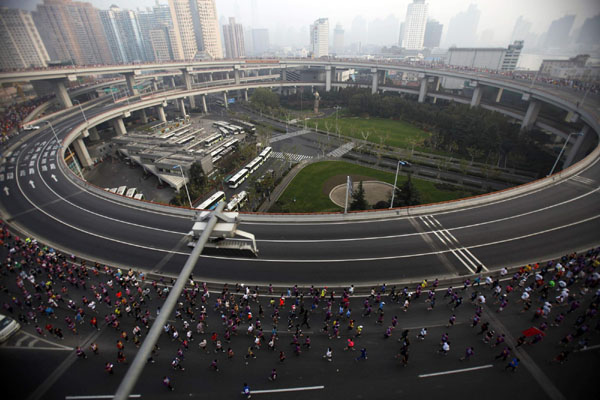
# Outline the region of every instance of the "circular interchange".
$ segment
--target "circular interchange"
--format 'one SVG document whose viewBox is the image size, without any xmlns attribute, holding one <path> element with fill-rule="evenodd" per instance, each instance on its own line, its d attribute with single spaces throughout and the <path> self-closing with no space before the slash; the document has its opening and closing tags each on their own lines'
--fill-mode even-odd
<svg viewBox="0 0 600 400">
<path fill-rule="evenodd" d="M 275 215 L 243 214 L 240 229 L 256 234 L 260 255 L 256 260 L 237 256 L 203 255 L 193 274 L 197 279 L 217 283 L 232 282 L 288 284 L 372 284 L 418 280 L 423 277 L 456 277 L 473 273 L 480 263 L 486 271 L 560 256 L 569 251 L 586 249 L 596 245 L 599 213 L 597 195 L 600 172 L 597 149 L 583 161 L 552 177 L 499 193 L 445 204 L 347 215 Z M 6 218 L 14 227 L 59 249 L 111 265 L 136 268 L 163 275 L 175 276 L 189 254 L 184 237 L 191 227 L 192 211 L 130 201 L 110 194 L 79 179 L 68 170 L 49 130 L 45 130 L 17 146 L 7 161 L 14 166 L 14 179 L 7 183 L 12 197 L 10 202 L 3 202 Z M 86 123 L 77 112 L 53 126 L 67 146 L 86 128 L 123 114 L 179 98 L 240 88 L 302 86 L 319 86 L 314 83 L 288 82 L 261 82 L 254 84 L 234 85 L 165 93 L 126 105 L 120 104 L 88 111 Z M 434 76 L 457 76 L 528 93 L 571 111 L 578 109 L 572 102 L 546 92 L 496 77 L 421 68 L 353 62 L 326 63 L 299 61 L 293 64 L 331 65 L 406 69 Z M 598 133 L 597 121 L 585 111 L 580 111 L 581 118 Z"/>
</svg>

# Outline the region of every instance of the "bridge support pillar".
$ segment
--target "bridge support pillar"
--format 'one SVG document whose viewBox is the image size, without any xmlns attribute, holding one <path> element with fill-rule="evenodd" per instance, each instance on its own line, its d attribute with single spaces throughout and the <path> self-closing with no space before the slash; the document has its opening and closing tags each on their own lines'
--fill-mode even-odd
<svg viewBox="0 0 600 400">
<path fill-rule="evenodd" d="M 378 72 L 376 68 L 372 68 L 371 70 L 372 76 L 372 94 L 373 94 L 377 93 L 378 89 Z"/>
<path fill-rule="evenodd" d="M 93 165 L 93 163 L 90 157 L 82 137 L 78 137 L 73 143 L 73 147 L 78 158 L 80 162 L 83 167 L 89 167 Z"/>
<path fill-rule="evenodd" d="M 66 89 L 64 81 L 61 79 L 58 79 L 50 81 L 54 89 L 56 96 L 63 108 L 69 108 L 73 106 L 73 104 Z"/>
<path fill-rule="evenodd" d="M 247 103 L 248 101 L 248 89 L 244 89 L 244 98 Z"/>
<path fill-rule="evenodd" d="M 128 90 L 129 96 L 133 96 L 138 95 L 138 91 L 135 84 L 135 75 L 133 72 L 129 72 L 124 74 L 125 77 Z"/>
<path fill-rule="evenodd" d="M 326 82 L 325 88 L 326 92 L 329 92 L 331 90 L 332 74 L 332 70 L 331 66 L 325 66 L 325 84 Z"/>
<path fill-rule="evenodd" d="M 112 120 L 113 126 L 118 137 L 126 134 L 127 132 L 122 118 L 119 117 Z"/>
<path fill-rule="evenodd" d="M 240 85 L 240 74 L 239 65 L 234 65 L 234 77 L 235 83 L 236 85 Z"/>
<path fill-rule="evenodd" d="M 211 71 L 209 74 L 209 81 L 213 81 L 213 74 Z"/>
<path fill-rule="evenodd" d="M 189 72 L 187 68 L 183 68 L 185 69 L 182 69 L 183 79 L 185 86 L 186 90 L 188 91 L 192 90 L 193 77 Z M 190 108 L 193 109 L 195 108 L 195 100 L 193 96 L 188 96 L 188 99 L 190 103 Z"/>
<path fill-rule="evenodd" d="M 185 107 L 184 100 L 185 99 L 181 98 L 179 99 L 178 100 L 179 106 L 179 110 L 181 113 L 182 117 L 186 118 L 186 111 Z"/>
<path fill-rule="evenodd" d="M 146 113 L 145 109 L 140 109 L 139 112 L 140 118 L 143 124 L 147 124 L 148 122 L 147 114 Z"/>
<path fill-rule="evenodd" d="M 208 112 L 208 110 L 206 100 L 206 94 L 204 94 L 200 97 L 202 97 L 202 103 L 203 111 L 206 115 Z"/>
<path fill-rule="evenodd" d="M 225 108 L 228 109 L 228 102 L 227 93 L 225 90 L 223 93 L 223 99 Z"/>
<path fill-rule="evenodd" d="M 96 127 L 92 127 L 88 129 L 89 137 L 90 140 L 93 141 L 99 141 L 100 139 L 98 132 Z"/>
<path fill-rule="evenodd" d="M 576 142 L 572 146 L 567 155 L 563 168 L 564 169 L 570 166 L 575 162 L 583 158 L 590 147 L 594 145 L 593 136 L 590 132 L 589 126 L 585 124 L 579 137 L 578 135 Z"/>
<path fill-rule="evenodd" d="M 418 101 L 419 103 L 423 103 L 425 100 L 427 92 L 427 86 L 428 82 L 427 80 L 427 76 L 425 76 L 420 79 L 420 85 Z"/>
<path fill-rule="evenodd" d="M 496 99 L 495 101 L 497 102 L 497 103 L 501 101 L 501 99 L 503 92 L 503 88 L 498 88 Z"/>
<path fill-rule="evenodd" d="M 284 66 L 281 70 L 281 80 L 285 82 L 286 80 L 287 82 L 287 71 L 285 67 Z"/>
<path fill-rule="evenodd" d="M 531 99 L 528 106 L 526 113 L 521 125 L 521 131 L 529 131 L 533 127 L 535 123 L 541 107 L 541 102 Z"/>
<path fill-rule="evenodd" d="M 478 84 L 475 88 L 472 96 L 470 104 L 470 108 L 477 107 L 481 104 L 480 103 L 482 95 L 482 89 L 480 85 Z"/>
<path fill-rule="evenodd" d="M 161 105 L 155 107 L 158 115 L 158 119 L 162 122 L 166 122 L 167 121 L 164 109 L 165 108 Z"/>
<path fill-rule="evenodd" d="M 152 81 L 153 89 L 155 92 L 159 90 L 158 87 L 158 83 L 156 79 L 155 79 Z"/>
<path fill-rule="evenodd" d="M 435 92 L 439 92 L 439 90 L 441 83 L 441 79 L 439 77 L 435 77 Z M 432 103 L 435 104 L 437 103 L 437 97 L 433 97 L 433 99 Z"/>
</svg>

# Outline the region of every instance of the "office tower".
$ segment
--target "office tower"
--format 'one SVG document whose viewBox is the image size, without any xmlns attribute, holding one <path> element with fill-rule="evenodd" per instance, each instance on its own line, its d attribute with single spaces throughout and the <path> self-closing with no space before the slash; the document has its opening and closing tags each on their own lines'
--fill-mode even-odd
<svg viewBox="0 0 600 400">
<path fill-rule="evenodd" d="M 471 4 L 467 10 L 459 13 L 450 19 L 446 37 L 445 44 L 447 47 L 456 46 L 472 46 L 476 44 L 476 39 L 477 29 L 481 13 L 475 4 Z"/>
<path fill-rule="evenodd" d="M 511 35 L 511 42 L 517 40 L 526 40 L 530 34 L 532 23 L 521 16 L 520 15 L 516 22 Z"/>
<path fill-rule="evenodd" d="M 252 32 L 253 51 L 255 55 L 261 55 L 269 51 L 270 47 L 269 37 L 269 33 L 268 29 L 253 29 Z"/>
<path fill-rule="evenodd" d="M 11 9 L 0 6 L 0 44 L 0 69 L 39 67 L 46 67 L 49 57 L 38 31 L 35 26 L 30 12 L 25 11 L 18 9 Z"/>
<path fill-rule="evenodd" d="M 196 41 L 198 46 L 198 50 L 203 52 L 212 59 L 218 59 L 223 58 L 223 52 L 215 0 L 190 0 L 193 12 L 194 27 L 196 30 Z"/>
<path fill-rule="evenodd" d="M 348 43 L 366 43 L 368 39 L 368 34 L 367 21 L 361 16 L 356 16 L 353 20 L 348 37 Z"/>
<path fill-rule="evenodd" d="M 152 46 L 151 48 L 150 32 L 154 27 L 154 13 L 148 9 L 148 11 L 136 11 L 136 17 L 142 38 L 143 47 L 144 51 L 144 56 L 147 61 L 154 61 L 155 59 L 153 53 Z"/>
<path fill-rule="evenodd" d="M 425 2 L 425 0 L 413 0 L 413 3 L 408 4 L 406 17 L 404 23 L 401 47 L 402 47 L 408 50 L 419 50 L 423 48 L 424 38 L 427 18 L 428 6 Z"/>
<path fill-rule="evenodd" d="M 334 30 L 333 47 L 334 53 L 338 55 L 343 53 L 344 47 L 344 30 L 341 24 L 338 23 L 335 28 Z"/>
<path fill-rule="evenodd" d="M 146 61 L 146 57 L 142 35 L 136 14 L 130 10 L 124 10 L 112 5 L 109 10 L 100 10 L 99 13 L 113 59 L 117 63 L 128 63 Z"/>
<path fill-rule="evenodd" d="M 188 60 L 194 59 L 198 50 L 196 35 L 194 28 L 194 19 L 192 15 L 192 2 L 196 2 L 193 0 L 169 0 L 170 12 L 173 21 L 174 37 L 175 41 L 173 44 L 173 48 L 175 49 L 175 53 L 183 59 Z"/>
<path fill-rule="evenodd" d="M 587 18 L 584 23 L 577 38 L 577 43 L 582 44 L 593 45 L 597 45 L 600 37 L 600 14 L 593 17 Z"/>
<path fill-rule="evenodd" d="M 98 12 L 90 3 L 76 2 L 69 0 L 44 0 L 43 4 L 38 4 L 32 15 L 41 37 L 51 59 L 57 61 L 69 61 L 80 65 L 101 64 L 109 64 L 113 62 L 109 48 Z"/>
<path fill-rule="evenodd" d="M 436 20 L 431 19 L 427 21 L 425 32 L 423 46 L 430 49 L 435 48 L 440 46 L 441 38 L 443 29 L 443 25 Z"/>
<path fill-rule="evenodd" d="M 318 58 L 329 55 L 329 23 L 327 18 L 320 18 L 310 25 L 310 36 L 311 50 L 314 58 Z"/>
<path fill-rule="evenodd" d="M 551 24 L 547 32 L 546 38 L 544 43 L 544 47 L 549 48 L 561 48 L 567 46 L 569 42 L 569 35 L 573 25 L 575 19 L 575 15 L 567 15 L 563 17 L 555 20 Z M 596 40 L 599 38 L 595 38 Z"/>
<path fill-rule="evenodd" d="M 223 25 L 223 33 L 226 55 L 226 57 L 234 59 L 246 57 L 245 56 L 244 34 L 242 25 L 235 22 L 235 18 L 229 18 L 229 24 Z"/>
</svg>

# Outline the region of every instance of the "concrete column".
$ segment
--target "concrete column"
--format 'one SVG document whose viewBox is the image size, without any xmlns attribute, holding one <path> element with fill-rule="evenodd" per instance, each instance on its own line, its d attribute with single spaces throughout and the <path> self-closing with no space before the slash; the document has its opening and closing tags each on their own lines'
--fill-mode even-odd
<svg viewBox="0 0 600 400">
<path fill-rule="evenodd" d="M 225 108 L 228 109 L 228 102 L 227 93 L 225 90 L 223 93 L 223 99 Z"/>
<path fill-rule="evenodd" d="M 482 95 L 481 85 L 480 87 L 479 85 L 475 87 L 470 104 L 470 108 L 477 107 L 481 104 L 480 103 Z"/>
<path fill-rule="evenodd" d="M 100 138 L 96 127 L 92 127 L 88 129 L 89 137 L 91 141 L 96 141 L 100 140 Z"/>
<path fill-rule="evenodd" d="M 203 111 L 205 114 L 209 112 L 208 111 L 206 100 L 206 94 L 203 94 L 202 97 L 202 101 Z"/>
<path fill-rule="evenodd" d="M 495 100 L 497 103 L 500 102 L 503 92 L 503 88 L 498 88 L 497 97 L 496 95 L 496 100 Z"/>
<path fill-rule="evenodd" d="M 185 107 L 184 100 L 185 99 L 182 98 L 178 99 L 179 105 L 179 109 L 181 113 L 182 117 L 184 117 L 186 116 L 186 112 Z"/>
<path fill-rule="evenodd" d="M 589 147 L 593 145 L 593 136 L 590 132 L 589 126 L 585 124 L 581 132 L 583 135 L 578 136 L 575 142 L 567 153 L 567 157 L 563 165 L 563 169 L 564 169 L 570 166 L 575 162 L 581 160 L 585 155 Z"/>
<path fill-rule="evenodd" d="M 238 85 L 240 84 L 240 74 L 239 65 L 235 65 L 234 68 L 234 74 L 235 84 Z"/>
<path fill-rule="evenodd" d="M 373 94 L 377 93 L 378 89 L 378 72 L 376 68 L 372 68 L 371 70 L 372 76 L 372 94 Z"/>
<path fill-rule="evenodd" d="M 286 80 L 287 82 L 287 70 L 284 68 L 282 68 L 281 73 L 281 80 L 285 82 Z"/>
<path fill-rule="evenodd" d="M 440 84 L 441 86 L 441 81 L 440 77 L 435 77 L 435 91 L 438 92 L 439 92 Z M 435 104 L 437 103 L 437 97 L 434 97 L 432 102 Z"/>
<path fill-rule="evenodd" d="M 244 98 L 247 103 L 248 101 L 248 89 L 245 89 L 244 92 Z"/>
<path fill-rule="evenodd" d="M 184 83 L 187 91 L 192 90 L 192 84 L 193 78 L 192 76 L 187 69 L 182 69 Z M 193 109 L 195 108 L 195 100 L 193 96 L 188 96 L 188 99 L 190 103 L 190 108 Z"/>
<path fill-rule="evenodd" d="M 139 109 L 140 117 L 140 118 L 143 124 L 147 124 L 148 122 L 147 114 L 146 113 L 145 109 L 141 109 L 140 111 Z"/>
<path fill-rule="evenodd" d="M 426 76 L 422 78 L 421 77 L 419 94 L 418 101 L 419 103 L 423 103 L 425 100 L 427 92 L 427 76 Z"/>
<path fill-rule="evenodd" d="M 153 80 L 152 85 L 153 83 L 153 89 L 154 91 L 158 91 L 159 90 L 158 88 L 158 84 L 156 80 Z"/>
<path fill-rule="evenodd" d="M 138 90 L 134 87 L 135 85 L 135 77 L 134 73 L 124 73 L 127 85 L 129 95 L 131 96 L 136 95 L 138 94 Z"/>
<path fill-rule="evenodd" d="M 164 107 L 159 105 L 160 106 L 156 106 L 157 114 L 158 112 L 158 117 L 161 122 L 165 122 L 167 121 L 164 109 Z"/>
<path fill-rule="evenodd" d="M 213 81 L 213 74 L 211 71 L 209 74 L 209 81 Z"/>
<path fill-rule="evenodd" d="M 77 156 L 83 167 L 89 167 L 93 165 L 93 162 L 90 157 L 84 142 L 82 138 L 80 137 L 73 142 L 73 147 Z"/>
<path fill-rule="evenodd" d="M 127 132 L 122 118 L 116 118 L 112 120 L 113 126 L 117 135 L 118 136 L 125 135 Z"/>
<path fill-rule="evenodd" d="M 225 72 L 225 79 L 228 80 L 230 79 L 229 72 Z"/>
<path fill-rule="evenodd" d="M 63 108 L 69 108 L 73 106 L 72 102 L 67 91 L 63 80 L 53 80 L 52 83 L 54 87 L 56 95 Z"/>
<path fill-rule="evenodd" d="M 535 123 L 541 107 L 541 103 L 533 99 L 529 101 L 529 105 L 524 118 L 521 125 L 521 131 L 527 131 L 531 129 Z"/>
<path fill-rule="evenodd" d="M 326 92 L 329 92 L 331 89 L 331 83 L 332 79 L 331 74 L 332 76 L 331 66 L 325 66 L 325 81 L 326 83 L 325 88 Z"/>
</svg>

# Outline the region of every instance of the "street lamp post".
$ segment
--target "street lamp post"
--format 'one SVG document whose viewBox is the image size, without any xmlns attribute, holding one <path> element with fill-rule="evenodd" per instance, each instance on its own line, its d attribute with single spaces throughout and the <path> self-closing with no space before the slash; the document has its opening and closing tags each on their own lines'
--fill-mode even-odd
<svg viewBox="0 0 600 400">
<path fill-rule="evenodd" d="M 77 169 L 77 171 L 81 178 L 84 179 L 83 175 L 78 163 L 76 162 L 73 154 L 70 148 L 70 147 L 67 146 L 67 151 L 68 149 L 69 154 L 74 161 Z M 51 126 L 50 127 L 52 132 L 59 147 L 63 147 L 50 121 L 43 121 L 46 123 Z"/>
<path fill-rule="evenodd" d="M 394 202 L 397 179 L 399 171 L 399 168 L 401 161 L 400 159 L 397 164 L 396 172 L 395 176 L 394 185 L 392 191 L 392 196 L 391 203 L 389 208 L 392 209 L 393 207 Z"/>
<path fill-rule="evenodd" d="M 172 168 L 175 169 L 179 169 L 181 173 L 187 196 L 189 202 L 190 208 L 193 208 L 187 184 L 185 178 L 183 170 L 184 169 L 180 166 L 182 165 L 176 165 Z"/>
<path fill-rule="evenodd" d="M 83 109 L 80 102 L 76 99 L 74 99 L 73 102 L 77 102 L 78 105 L 83 116 L 86 123 L 88 122 Z"/>
<path fill-rule="evenodd" d="M 574 135 L 580 136 L 584 135 L 580 132 L 570 132 L 568 136 L 556 159 L 554 164 L 547 176 L 551 176 L 553 173 L 569 141 L 571 136 Z"/>
</svg>

